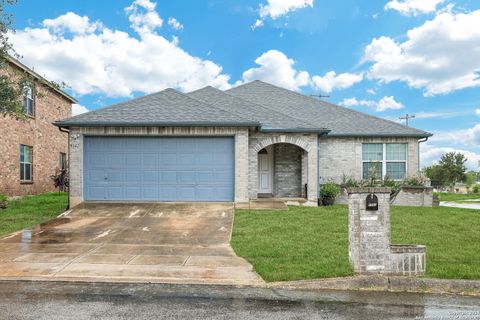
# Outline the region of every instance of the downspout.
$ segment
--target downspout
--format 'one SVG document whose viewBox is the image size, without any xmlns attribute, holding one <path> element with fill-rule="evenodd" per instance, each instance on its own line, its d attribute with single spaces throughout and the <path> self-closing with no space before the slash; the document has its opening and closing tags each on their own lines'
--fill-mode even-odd
<svg viewBox="0 0 480 320">
<path fill-rule="evenodd" d="M 418 165 L 417 169 L 419 173 L 420 169 L 420 143 L 426 142 L 428 141 L 428 137 L 424 137 L 426 138 L 420 139 L 418 141 L 419 146 L 418 150 L 418 154 L 417 155 L 418 159 L 417 161 Z"/>
<path fill-rule="evenodd" d="M 70 158 L 69 160 L 70 154 L 70 132 L 69 130 L 62 127 L 59 127 L 59 131 L 66 133 L 67 133 L 68 137 L 67 138 L 68 147 L 67 145 L 68 150 L 67 153 L 68 153 L 67 158 L 67 162 L 69 167 L 70 165 Z M 69 190 L 68 195 L 67 199 L 68 199 L 66 211 L 70 209 L 70 187 L 69 185 L 68 192 Z M 70 168 L 68 168 L 68 173 L 70 173 Z"/>
<path fill-rule="evenodd" d="M 317 138 L 317 205 L 320 205 L 320 136 L 322 135 L 318 135 Z"/>
</svg>

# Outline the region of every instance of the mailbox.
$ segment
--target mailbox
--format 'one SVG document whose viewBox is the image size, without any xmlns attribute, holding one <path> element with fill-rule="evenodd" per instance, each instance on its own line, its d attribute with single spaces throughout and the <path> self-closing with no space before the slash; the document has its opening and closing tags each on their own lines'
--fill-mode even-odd
<svg viewBox="0 0 480 320">
<path fill-rule="evenodd" d="M 377 211 L 378 209 L 378 200 L 377 196 L 373 194 L 369 194 L 366 199 L 366 210 L 369 211 Z"/>
</svg>

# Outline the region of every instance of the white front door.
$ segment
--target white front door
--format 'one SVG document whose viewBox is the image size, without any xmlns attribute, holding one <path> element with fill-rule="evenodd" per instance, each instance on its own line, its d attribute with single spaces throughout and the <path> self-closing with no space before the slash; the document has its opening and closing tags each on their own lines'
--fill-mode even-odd
<svg viewBox="0 0 480 320">
<path fill-rule="evenodd" d="M 258 156 L 258 193 L 273 193 L 273 163 L 272 150 L 267 153 L 259 153 Z"/>
</svg>

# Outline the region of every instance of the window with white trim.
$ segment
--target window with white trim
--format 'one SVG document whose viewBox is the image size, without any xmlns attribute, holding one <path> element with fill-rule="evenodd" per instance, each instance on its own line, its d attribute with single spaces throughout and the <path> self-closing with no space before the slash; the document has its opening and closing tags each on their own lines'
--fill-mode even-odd
<svg viewBox="0 0 480 320">
<path fill-rule="evenodd" d="M 367 180 L 375 167 L 376 176 L 377 180 L 386 177 L 395 180 L 401 180 L 405 178 L 407 166 L 406 160 L 407 144 L 403 143 L 389 143 L 385 144 L 379 143 L 364 143 L 362 146 L 362 164 L 363 178 Z"/>
<path fill-rule="evenodd" d="M 33 117 L 35 113 L 34 106 L 34 94 L 33 85 L 30 83 L 26 83 L 24 86 L 24 112 L 28 115 Z"/>
<path fill-rule="evenodd" d="M 59 156 L 59 167 L 62 171 L 63 170 L 66 168 L 66 154 L 64 153 L 60 153 Z"/>
<path fill-rule="evenodd" d="M 20 145 L 20 180 L 23 182 L 31 182 L 32 180 L 32 160 L 33 148 L 29 146 L 24 145 Z"/>
</svg>

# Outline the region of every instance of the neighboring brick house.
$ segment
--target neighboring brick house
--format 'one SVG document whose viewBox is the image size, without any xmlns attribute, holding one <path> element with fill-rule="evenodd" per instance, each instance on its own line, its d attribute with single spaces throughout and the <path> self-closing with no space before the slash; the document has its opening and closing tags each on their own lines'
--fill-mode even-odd
<svg viewBox="0 0 480 320">
<path fill-rule="evenodd" d="M 419 143 L 428 139 L 430 133 L 329 103 L 260 81 L 254 81 L 225 91 L 208 87 L 185 94 L 169 89 L 57 122 L 57 127 L 70 129 L 70 202 L 72 206 L 87 201 L 233 201 L 241 204 L 260 197 L 293 198 L 306 198 L 306 204 L 316 205 L 321 184 L 328 181 L 341 182 L 343 174 L 362 180 L 374 165 L 379 177 L 384 176 L 399 180 L 417 173 L 419 169 Z"/>
<path fill-rule="evenodd" d="M 72 105 L 76 100 L 54 86 L 48 85 L 49 82 L 14 58 L 10 58 L 2 72 L 10 77 L 20 77 L 24 73 L 28 74 L 29 81 L 25 84 L 23 103 L 26 119 L 18 120 L 10 116 L 0 116 L 0 193 L 10 196 L 34 194 L 56 191 L 50 176 L 67 161 L 68 147 L 68 134 L 60 131 L 52 122 L 71 116 Z"/>
</svg>

